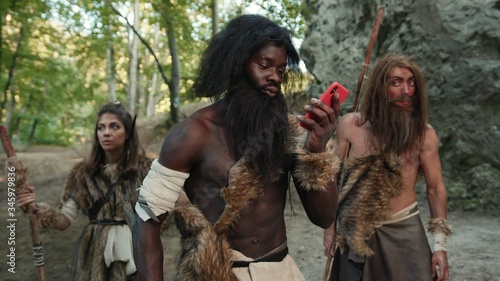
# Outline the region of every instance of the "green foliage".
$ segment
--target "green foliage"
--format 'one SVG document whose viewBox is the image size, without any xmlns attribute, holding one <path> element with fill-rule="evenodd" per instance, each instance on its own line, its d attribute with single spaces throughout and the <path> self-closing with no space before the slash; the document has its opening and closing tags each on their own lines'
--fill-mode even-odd
<svg viewBox="0 0 500 281">
<path fill-rule="evenodd" d="M 112 46 L 116 81 L 115 86 L 117 99 L 126 104 L 129 84 L 129 44 L 133 34 L 125 19 L 118 15 L 113 7 L 133 25 L 133 1 L 115 0 L 98 1 L 94 0 L 2 0 L 0 7 L 1 42 L 0 49 L 0 122 L 7 125 L 14 142 L 21 143 L 68 145 L 90 139 L 97 109 L 109 100 L 107 71 L 108 65 L 107 52 Z M 154 52 L 165 73 L 167 80 L 171 77 L 171 61 L 166 32 L 169 27 L 166 19 L 173 20 L 181 66 L 180 102 L 194 100 L 191 88 L 198 67 L 200 55 L 212 36 L 211 13 L 211 0 L 162 0 L 146 1 L 140 0 L 140 26 L 138 32 Z M 250 7 L 291 29 L 296 38 L 303 38 L 304 22 L 301 16 L 301 2 L 297 0 L 265 1 L 261 0 L 252 1 L 240 0 L 237 5 L 219 6 L 219 18 L 221 27 L 229 20 L 242 12 L 243 7 Z M 158 106 L 168 108 L 168 88 L 164 80 L 159 77 L 156 85 L 152 84 L 151 78 L 159 69 L 152 54 L 145 44 L 141 43 L 139 47 L 140 61 L 138 68 L 140 74 L 138 106 L 140 114 L 144 114 L 149 90 L 154 87 L 162 99 L 156 101 Z M 155 45 L 155 27 L 158 22 L 160 28 L 158 39 Z"/>
</svg>

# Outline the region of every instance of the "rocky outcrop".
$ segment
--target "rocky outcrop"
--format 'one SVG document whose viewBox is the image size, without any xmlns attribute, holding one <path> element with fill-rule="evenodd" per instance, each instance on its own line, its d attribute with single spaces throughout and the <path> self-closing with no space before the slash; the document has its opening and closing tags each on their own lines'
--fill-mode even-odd
<svg viewBox="0 0 500 281">
<path fill-rule="evenodd" d="M 451 208 L 472 209 L 498 213 L 500 206 L 500 149 L 496 148 L 500 141 L 500 1 L 484 0 L 453 0 L 387 1 L 311 0 L 306 2 L 309 10 L 305 13 L 308 31 L 301 48 L 301 54 L 306 66 L 315 78 L 315 83 L 309 90 L 312 96 L 319 95 L 332 81 L 338 81 L 348 87 L 352 94 L 343 107 L 344 112 L 351 109 L 358 77 L 361 70 L 365 52 L 379 5 L 384 4 L 386 8 L 378 39 L 372 54 L 371 65 L 375 64 L 377 59 L 390 52 L 403 53 L 412 57 L 419 63 L 427 79 L 430 111 L 429 121 L 437 130 L 440 140 L 440 155 Z"/>
</svg>

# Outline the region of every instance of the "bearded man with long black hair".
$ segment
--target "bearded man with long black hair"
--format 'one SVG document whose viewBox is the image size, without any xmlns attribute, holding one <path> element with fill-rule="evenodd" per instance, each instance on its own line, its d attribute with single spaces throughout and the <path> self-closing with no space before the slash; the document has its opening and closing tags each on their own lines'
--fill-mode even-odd
<svg viewBox="0 0 500 281">
<path fill-rule="evenodd" d="M 415 62 L 403 55 L 392 54 L 384 57 L 374 67 L 362 100 L 360 112 L 348 113 L 341 118 L 337 132 L 338 153 L 343 162 L 339 177 L 340 190 L 337 222 L 325 231 L 326 255 L 335 256 L 330 280 L 448 280 L 448 264 L 446 250 L 446 237 L 452 233 L 447 221 L 447 196 L 441 173 L 441 166 L 438 151 L 438 140 L 435 130 L 428 124 L 426 94 L 423 74 Z M 430 248 L 418 210 L 415 185 L 421 173 L 427 186 L 427 197 L 431 215 L 429 230 L 434 238 L 434 253 Z M 335 253 L 335 241 L 338 248 Z"/>
<path fill-rule="evenodd" d="M 306 117 L 289 115 L 282 91 L 286 87 L 300 81 L 299 56 L 292 43 L 289 31 L 264 17 L 256 15 L 244 15 L 234 19 L 213 38 L 202 57 L 199 73 L 194 85 L 194 93 L 206 97 L 219 97 L 218 101 L 198 111 L 171 129 L 165 139 L 158 160 L 154 161 L 150 172 L 141 186 L 139 200 L 136 208 L 138 215 L 134 229 L 134 252 L 140 277 L 144 280 L 163 280 L 162 248 L 159 234 L 161 222 L 172 212 L 181 235 L 182 253 L 176 280 L 305 280 L 288 252 L 284 213 L 290 174 L 293 178 L 298 193 L 311 222 L 323 228 L 330 226 L 335 218 L 337 194 L 333 176 L 338 162 L 332 150 L 326 148 L 336 127 L 339 105 L 337 96 L 332 108 L 314 98 L 304 109 L 320 119 L 320 123 Z M 178 204 L 183 189 L 189 199 L 187 204 Z M 308 132 L 298 125 L 299 120 L 311 128 Z"/>
</svg>

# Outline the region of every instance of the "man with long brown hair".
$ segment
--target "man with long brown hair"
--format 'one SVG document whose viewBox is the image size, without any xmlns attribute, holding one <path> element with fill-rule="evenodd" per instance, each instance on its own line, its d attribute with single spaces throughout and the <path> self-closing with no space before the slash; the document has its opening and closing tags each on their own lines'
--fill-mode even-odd
<svg viewBox="0 0 500 281">
<path fill-rule="evenodd" d="M 438 151 L 438 138 L 434 129 L 427 122 L 427 108 L 424 78 L 418 66 L 407 56 L 391 54 L 381 59 L 373 69 L 362 103 L 360 112 L 349 113 L 343 116 L 337 130 L 338 153 L 344 164 L 339 174 L 340 195 L 336 223 L 326 230 L 324 240 L 327 255 L 335 257 L 330 280 L 448 280 L 448 264 L 446 250 L 446 238 L 452 231 L 446 221 L 447 213 L 447 198 L 441 172 L 441 166 Z M 427 195 L 431 216 L 428 227 L 434 238 L 434 253 L 430 248 L 418 211 L 415 186 L 421 172 L 427 186 Z"/>
</svg>

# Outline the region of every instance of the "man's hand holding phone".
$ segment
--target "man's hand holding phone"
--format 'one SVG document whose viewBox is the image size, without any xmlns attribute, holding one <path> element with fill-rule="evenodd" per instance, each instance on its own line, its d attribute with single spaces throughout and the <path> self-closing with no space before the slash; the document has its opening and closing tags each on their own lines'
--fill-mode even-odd
<svg viewBox="0 0 500 281">
<path fill-rule="evenodd" d="M 339 116 L 340 104 L 345 101 L 349 94 L 348 90 L 338 82 L 333 82 L 330 86 L 321 96 L 319 99 L 322 102 L 311 102 L 311 104 L 305 106 L 306 113 L 305 118 L 301 119 L 300 125 L 304 128 L 310 131 L 316 126 L 322 127 L 325 123 L 330 122 L 335 122 Z M 327 108 L 322 108 L 322 105 L 326 105 L 334 110 L 335 117 L 331 117 L 328 111 L 332 111 Z"/>
</svg>

